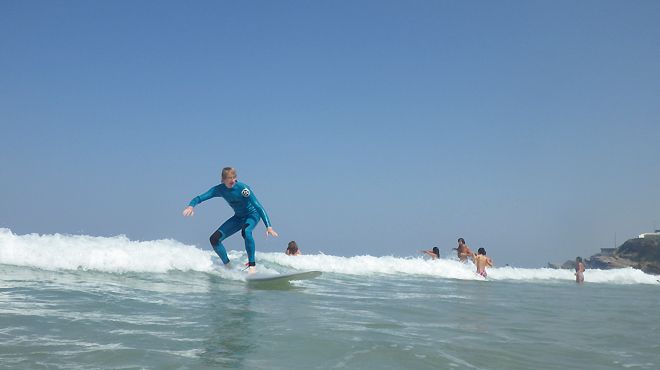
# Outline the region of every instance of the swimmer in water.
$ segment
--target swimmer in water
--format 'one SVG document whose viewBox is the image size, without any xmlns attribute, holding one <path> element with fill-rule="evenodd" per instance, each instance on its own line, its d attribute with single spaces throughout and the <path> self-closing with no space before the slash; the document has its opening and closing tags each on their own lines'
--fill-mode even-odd
<svg viewBox="0 0 660 370">
<path fill-rule="evenodd" d="M 429 256 L 434 260 L 440 258 L 439 248 L 437 247 L 433 247 L 432 250 L 421 250 L 420 252 L 425 254 Z"/>
<path fill-rule="evenodd" d="M 291 256 L 296 256 L 301 255 L 301 254 L 300 250 L 295 241 L 290 241 L 288 244 L 285 254 Z"/>
</svg>

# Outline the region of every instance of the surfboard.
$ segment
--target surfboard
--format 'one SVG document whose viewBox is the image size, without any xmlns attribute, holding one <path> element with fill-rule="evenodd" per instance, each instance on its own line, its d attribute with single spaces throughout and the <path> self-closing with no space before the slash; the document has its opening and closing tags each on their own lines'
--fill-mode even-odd
<svg viewBox="0 0 660 370">
<path fill-rule="evenodd" d="M 303 272 L 298 272 L 283 274 L 259 274 L 261 273 L 249 274 L 246 278 L 246 282 L 285 282 L 297 280 L 304 280 L 316 278 L 323 273 L 320 271 L 307 271 Z"/>
</svg>

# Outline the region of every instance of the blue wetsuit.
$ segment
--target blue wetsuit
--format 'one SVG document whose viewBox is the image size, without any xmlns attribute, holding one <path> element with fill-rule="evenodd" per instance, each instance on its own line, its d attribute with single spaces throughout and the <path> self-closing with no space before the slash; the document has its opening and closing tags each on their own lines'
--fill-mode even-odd
<svg viewBox="0 0 660 370">
<path fill-rule="evenodd" d="M 271 228 L 271 224 L 267 214 L 248 185 L 237 181 L 234 186 L 230 189 L 223 184 L 220 184 L 211 188 L 205 193 L 194 198 L 190 201 L 189 206 L 195 207 L 198 204 L 214 197 L 221 197 L 225 199 L 235 212 L 233 216 L 222 224 L 210 237 L 210 242 L 213 248 L 225 264 L 229 263 L 229 259 L 225 248 L 221 242 L 241 229 L 245 243 L 245 248 L 247 253 L 250 266 L 255 266 L 255 243 L 251 233 L 261 218 L 266 226 Z"/>
</svg>

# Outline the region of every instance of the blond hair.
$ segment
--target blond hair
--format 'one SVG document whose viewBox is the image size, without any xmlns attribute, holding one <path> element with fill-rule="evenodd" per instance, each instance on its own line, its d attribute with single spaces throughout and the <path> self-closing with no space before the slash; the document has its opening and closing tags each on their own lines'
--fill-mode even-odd
<svg viewBox="0 0 660 370">
<path fill-rule="evenodd" d="M 231 176 L 234 177 L 236 177 L 237 176 L 236 171 L 233 167 L 224 167 L 222 171 L 221 176 L 223 180 Z"/>
</svg>

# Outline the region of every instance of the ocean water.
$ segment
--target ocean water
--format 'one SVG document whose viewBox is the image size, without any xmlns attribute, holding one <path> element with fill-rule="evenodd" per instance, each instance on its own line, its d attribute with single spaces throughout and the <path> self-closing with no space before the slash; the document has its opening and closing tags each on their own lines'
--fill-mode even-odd
<svg viewBox="0 0 660 370">
<path fill-rule="evenodd" d="M 76 235 L 16 235 L 7 229 L 0 229 L 0 368 L 19 369 L 500 369 L 660 369 L 660 277 L 629 269 L 603 271 L 587 270 L 584 285 L 576 285 L 571 271 L 503 267 L 490 269 L 487 281 L 474 273 L 474 265 L 447 259 L 432 261 L 417 257 L 404 258 L 364 256 L 344 257 L 324 255 L 285 256 L 281 253 L 256 253 L 260 272 L 324 271 L 320 278 L 283 284 L 247 284 L 239 266 L 226 270 L 211 251 L 169 240 L 138 242 L 120 236 L 111 238 Z M 243 252 L 233 250 L 229 257 L 238 262 L 246 260 Z"/>
</svg>

